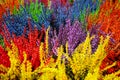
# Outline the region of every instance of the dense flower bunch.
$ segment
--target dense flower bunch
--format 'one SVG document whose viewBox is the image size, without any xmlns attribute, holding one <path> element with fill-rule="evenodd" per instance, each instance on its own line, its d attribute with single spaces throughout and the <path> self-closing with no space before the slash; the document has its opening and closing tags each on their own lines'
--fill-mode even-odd
<svg viewBox="0 0 120 80">
<path fill-rule="evenodd" d="M 120 30 L 119 26 L 120 22 L 120 0 L 1 0 L 0 3 L 0 80 L 120 80 Z"/>
<path fill-rule="evenodd" d="M 119 15 L 120 11 L 119 13 L 120 9 L 120 5 L 119 0 L 114 1 L 114 0 L 111 1 L 108 1 L 107 3 L 107 1 L 101 5 L 98 16 L 95 17 L 97 18 L 93 20 L 97 20 L 93 22 L 91 20 L 90 22 L 90 18 L 88 23 L 91 24 L 91 22 L 95 24 L 99 24 L 101 25 L 100 28 L 101 31 L 105 33 L 103 34 L 109 34 L 111 36 L 112 40 L 109 44 L 108 49 L 107 47 L 108 54 L 104 60 L 103 61 L 102 66 L 101 64 L 101 69 L 102 69 L 106 66 L 110 65 L 116 61 L 118 63 L 110 69 L 106 72 L 105 72 L 106 74 L 113 73 L 116 71 L 118 71 L 120 68 L 119 62 L 120 62 L 119 58 L 120 52 L 120 48 L 119 50 L 120 44 L 120 27 L 119 29 L 120 19 L 119 17 L 120 13 Z M 90 28 L 90 25 L 89 26 Z"/>
</svg>

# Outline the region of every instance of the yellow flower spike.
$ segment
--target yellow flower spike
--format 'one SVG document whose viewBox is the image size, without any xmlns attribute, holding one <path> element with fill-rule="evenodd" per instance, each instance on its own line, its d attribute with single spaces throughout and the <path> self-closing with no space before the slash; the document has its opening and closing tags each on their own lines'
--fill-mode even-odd
<svg viewBox="0 0 120 80">
<path fill-rule="evenodd" d="M 93 53 L 90 59 L 91 62 L 90 65 L 87 76 L 86 75 L 85 80 L 91 80 L 89 79 L 96 80 L 97 80 L 101 78 L 102 76 L 101 72 L 102 73 L 101 71 L 100 73 L 100 65 L 102 61 L 105 57 L 106 55 L 105 48 L 107 45 L 109 41 L 109 36 L 107 36 L 105 40 L 104 40 L 102 36 L 100 38 L 100 42 L 96 51 L 94 55 Z M 108 78 L 107 80 L 109 80 Z M 111 67 L 111 66 L 110 65 L 110 67 Z M 109 67 L 108 66 L 108 68 L 109 68 Z"/>
<path fill-rule="evenodd" d="M 104 41 L 102 35 L 100 38 L 100 45 L 99 43 L 98 47 L 96 51 L 93 55 L 95 57 L 91 58 L 93 59 L 93 62 L 92 62 L 95 66 L 97 62 L 98 66 L 100 66 L 101 62 L 105 57 L 106 55 L 105 48 L 108 44 L 109 40 L 110 37 L 108 35 Z M 99 65 L 98 63 L 99 61 Z"/>
<path fill-rule="evenodd" d="M 0 71 L 5 72 L 6 72 L 10 69 L 4 66 L 5 65 L 0 64 Z"/>
<path fill-rule="evenodd" d="M 65 71 L 65 63 L 64 59 L 60 59 L 62 58 L 62 54 L 64 53 L 62 44 L 58 49 L 58 56 L 56 64 L 58 67 L 58 71 L 56 76 L 56 80 L 67 80 L 67 77 Z"/>
<path fill-rule="evenodd" d="M 25 52 L 23 53 L 24 59 L 24 60 L 20 67 L 21 73 L 21 77 L 20 78 L 21 80 L 25 80 L 26 78 L 26 73 L 25 66 L 26 58 L 25 60 L 26 56 Z"/>
<path fill-rule="evenodd" d="M 90 35 L 91 34 L 87 33 L 87 36 L 85 41 L 83 45 L 82 54 L 91 54 L 91 50 L 90 41 Z"/>
<path fill-rule="evenodd" d="M 32 65 L 28 60 L 27 62 L 27 74 L 26 72 L 27 79 L 31 80 L 32 78 Z"/>
<path fill-rule="evenodd" d="M 108 70 L 110 68 L 111 68 L 116 65 L 116 62 L 114 62 L 114 63 L 106 67 L 102 70 L 102 72 Z"/>
<path fill-rule="evenodd" d="M 68 54 L 68 42 L 66 42 L 66 54 Z"/>
<path fill-rule="evenodd" d="M 56 66 L 58 63 L 58 66 L 61 62 L 61 58 L 63 53 L 63 46 L 61 45 L 62 46 L 58 47 L 57 51 L 58 55 L 57 61 L 56 62 Z"/>
<path fill-rule="evenodd" d="M 23 62 L 24 64 L 27 60 L 27 55 L 24 50 L 23 55 L 24 59 Z"/>
<path fill-rule="evenodd" d="M 19 0 L 19 3 L 22 5 L 24 5 L 24 0 Z"/>
<path fill-rule="evenodd" d="M 44 46 L 42 42 L 41 41 L 39 52 L 40 57 L 39 55 L 40 59 L 40 63 L 42 64 L 39 65 L 44 66 L 44 60 L 43 62 L 44 55 L 43 57 L 44 52 L 43 47 Z"/>
<path fill-rule="evenodd" d="M 15 45 L 13 41 L 11 41 L 12 49 L 12 53 L 13 51 L 12 55 L 13 53 L 17 59 L 18 57 L 18 52 L 19 54 L 17 46 Z"/>
<path fill-rule="evenodd" d="M 20 67 L 21 71 L 21 80 L 27 80 L 25 79 L 32 80 L 32 64 L 28 61 L 27 60 L 27 56 L 25 52 L 23 52 L 24 60 Z"/>
<path fill-rule="evenodd" d="M 49 51 L 48 53 L 49 49 L 48 39 L 48 35 L 50 28 L 50 26 L 49 26 L 46 32 L 46 37 L 45 41 L 46 45 L 46 52 L 48 55 Z"/>
<path fill-rule="evenodd" d="M 120 74 L 120 70 L 117 71 L 117 72 L 110 74 L 107 75 L 103 77 L 103 80 L 120 80 L 120 77 L 116 75 Z"/>
</svg>

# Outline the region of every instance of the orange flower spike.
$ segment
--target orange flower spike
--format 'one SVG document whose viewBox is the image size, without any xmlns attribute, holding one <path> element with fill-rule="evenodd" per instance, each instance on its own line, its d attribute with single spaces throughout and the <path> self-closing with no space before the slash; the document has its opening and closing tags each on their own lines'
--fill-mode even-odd
<svg viewBox="0 0 120 80">
<path fill-rule="evenodd" d="M 15 8 L 19 8 L 20 3 L 19 2 L 18 0 L 3 0 L 1 1 L 2 3 L 1 2 L 0 7 L 1 11 L 0 12 L 2 11 L 2 13 L 0 14 L 0 18 L 3 14 L 4 13 L 8 10 L 6 9 L 9 9 L 11 14 L 12 14 L 13 11 L 15 6 L 17 7 Z"/>
</svg>

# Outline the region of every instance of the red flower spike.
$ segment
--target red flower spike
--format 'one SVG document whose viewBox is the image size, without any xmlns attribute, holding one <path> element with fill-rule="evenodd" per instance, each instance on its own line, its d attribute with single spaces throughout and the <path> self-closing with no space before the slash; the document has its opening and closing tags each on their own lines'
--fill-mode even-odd
<svg viewBox="0 0 120 80">
<path fill-rule="evenodd" d="M 120 70 L 120 61 L 117 61 L 117 66 Z"/>
<path fill-rule="evenodd" d="M 7 50 L 6 52 L 2 47 L 1 45 L 0 47 L 0 64 L 4 65 L 6 67 L 10 67 L 10 62 L 9 58 L 7 54 Z"/>
<path fill-rule="evenodd" d="M 107 70 L 107 73 L 110 74 L 115 72 L 115 69 L 113 68 L 111 68 Z"/>
</svg>

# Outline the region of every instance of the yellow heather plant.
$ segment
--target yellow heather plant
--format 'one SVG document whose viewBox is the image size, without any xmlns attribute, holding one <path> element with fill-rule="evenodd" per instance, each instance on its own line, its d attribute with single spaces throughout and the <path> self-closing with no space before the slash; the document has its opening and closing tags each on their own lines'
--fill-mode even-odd
<svg viewBox="0 0 120 80">
<path fill-rule="evenodd" d="M 90 65 L 91 51 L 91 47 L 90 42 L 92 38 L 90 38 L 89 33 L 88 34 L 85 41 L 78 46 L 73 53 L 71 58 L 67 59 L 70 61 L 70 66 L 72 69 L 73 75 L 74 73 L 74 78 L 77 80 L 78 80 L 85 77 L 87 73 L 88 69 Z"/>
<path fill-rule="evenodd" d="M 69 63 L 70 62 L 69 66 L 70 66 L 74 75 L 74 79 L 77 80 L 119 80 L 120 78 L 116 75 L 120 74 L 120 71 L 118 71 L 115 73 L 107 75 L 103 76 L 105 75 L 102 75 L 102 72 L 114 66 L 117 63 L 113 63 L 112 65 L 106 67 L 105 70 L 101 71 L 100 70 L 100 65 L 102 61 L 105 57 L 107 54 L 105 50 L 105 47 L 107 47 L 109 40 L 110 37 L 108 36 L 104 39 L 101 35 L 100 40 L 100 41 L 97 49 L 95 53 L 93 54 L 92 54 L 90 42 L 93 37 L 90 37 L 89 33 L 88 32 L 86 39 L 83 43 L 79 44 L 79 45 L 75 50 L 72 55 L 72 57 L 69 57 L 66 55 L 68 59 Z"/>
<path fill-rule="evenodd" d="M 33 72 L 36 73 L 42 73 L 42 75 L 39 75 L 37 79 L 40 80 L 53 80 L 55 78 L 57 80 L 67 80 L 67 77 L 65 69 L 64 59 L 61 59 L 61 58 L 63 54 L 63 48 L 62 45 L 59 49 L 58 47 L 58 56 L 56 62 L 53 62 L 53 60 L 48 63 L 50 64 L 46 65 L 45 65 L 43 61 L 46 61 L 42 59 L 45 59 L 41 57 L 44 57 L 40 55 L 41 56 L 40 59 L 42 62 L 42 64 Z M 40 53 L 42 49 L 41 49 L 43 46 L 43 44 L 41 44 Z"/>
</svg>

